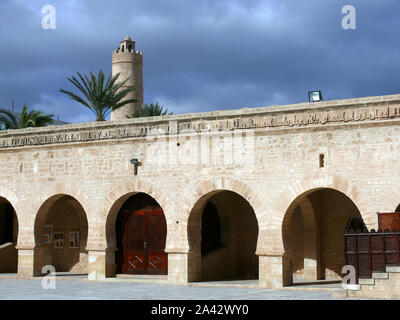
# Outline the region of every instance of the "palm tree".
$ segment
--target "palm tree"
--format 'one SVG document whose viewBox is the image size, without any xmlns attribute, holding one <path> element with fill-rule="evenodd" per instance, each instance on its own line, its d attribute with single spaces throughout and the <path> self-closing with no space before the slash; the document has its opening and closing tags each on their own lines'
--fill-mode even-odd
<svg viewBox="0 0 400 320">
<path fill-rule="evenodd" d="M 17 117 L 14 113 L 4 109 L 0 109 L 0 123 L 7 129 L 20 129 L 30 127 L 39 127 L 46 126 L 54 122 L 52 114 L 48 115 L 45 114 L 40 111 L 33 110 L 29 112 L 26 104 L 24 104 L 18 120 Z"/>
<path fill-rule="evenodd" d="M 101 69 L 97 77 L 90 71 L 90 78 L 86 75 L 83 76 L 78 72 L 79 79 L 73 76 L 72 78 L 66 78 L 85 96 L 83 98 L 71 92 L 62 89 L 59 91 L 66 94 L 71 98 L 89 108 L 96 115 L 96 121 L 105 121 L 110 111 L 113 111 L 127 104 L 137 102 L 135 99 L 130 99 L 122 100 L 132 91 L 136 88 L 132 86 L 125 86 L 127 79 L 121 82 L 117 82 L 119 74 L 114 76 L 110 75 L 105 83 L 105 74 Z"/>
<path fill-rule="evenodd" d="M 171 115 L 174 113 L 168 113 L 168 109 L 163 110 L 163 106 L 162 108 L 156 101 L 156 104 L 150 103 L 152 104 L 144 104 L 142 105 L 140 110 L 135 110 L 135 112 L 131 115 L 133 116 L 126 116 L 129 118 L 145 117 L 149 117 L 167 115 Z"/>
<path fill-rule="evenodd" d="M 53 118 L 54 114 L 47 115 L 39 111 L 31 110 L 33 111 L 28 112 L 26 103 L 25 105 L 24 103 L 20 117 L 19 122 L 19 128 L 36 127 L 40 127 L 48 125 L 53 123 L 54 122 Z"/>
<path fill-rule="evenodd" d="M 19 127 L 19 123 L 15 116 L 12 112 L 2 108 L 0 108 L 0 129 L 6 129 L 4 130 L 11 129 L 15 129 Z"/>
</svg>

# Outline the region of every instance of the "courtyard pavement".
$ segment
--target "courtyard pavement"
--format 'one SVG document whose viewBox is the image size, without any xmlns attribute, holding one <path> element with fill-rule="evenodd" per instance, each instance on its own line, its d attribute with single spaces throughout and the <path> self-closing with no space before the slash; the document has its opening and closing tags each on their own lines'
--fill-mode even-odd
<svg viewBox="0 0 400 320">
<path fill-rule="evenodd" d="M 328 291 L 278 290 L 245 288 L 202 286 L 178 286 L 166 284 L 115 282 L 98 282 L 79 280 L 56 280 L 56 289 L 42 289 L 42 279 L 25 280 L 19 279 L 0 279 L 0 299 L 3 300 L 331 300 L 344 299 L 332 297 L 333 291 L 327 290 Z"/>
</svg>

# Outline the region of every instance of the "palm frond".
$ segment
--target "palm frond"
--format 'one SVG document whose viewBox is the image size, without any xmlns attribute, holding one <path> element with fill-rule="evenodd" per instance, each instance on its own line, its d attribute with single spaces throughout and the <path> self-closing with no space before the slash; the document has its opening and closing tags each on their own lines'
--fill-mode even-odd
<svg viewBox="0 0 400 320">
<path fill-rule="evenodd" d="M 128 79 L 117 83 L 120 74 L 110 75 L 106 78 L 104 73 L 101 69 L 96 77 L 91 71 L 89 75 L 83 75 L 77 72 L 78 78 L 75 77 L 67 78 L 80 92 L 83 96 L 83 97 L 69 91 L 61 89 L 60 92 L 68 95 L 72 99 L 82 104 L 93 112 L 96 117 L 96 121 L 104 121 L 110 112 L 115 110 L 129 103 L 137 102 L 137 99 L 125 99 L 135 88 L 130 86 L 125 85 Z"/>
<path fill-rule="evenodd" d="M 162 108 L 156 101 L 156 104 L 150 103 L 152 104 L 143 104 L 139 110 L 135 110 L 135 112 L 130 116 L 127 117 L 129 118 L 144 117 L 149 117 L 167 115 L 171 115 L 174 113 L 168 113 L 168 109 L 163 110 L 163 106 Z"/>
<path fill-rule="evenodd" d="M 14 114 L 10 111 L 2 108 L 0 108 L 0 124 L 6 129 L 17 129 L 18 127 L 18 121 Z"/>
</svg>

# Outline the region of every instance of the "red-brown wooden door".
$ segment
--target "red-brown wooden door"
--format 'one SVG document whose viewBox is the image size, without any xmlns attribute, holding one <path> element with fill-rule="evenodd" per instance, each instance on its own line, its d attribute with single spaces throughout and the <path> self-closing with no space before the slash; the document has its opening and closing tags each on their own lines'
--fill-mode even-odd
<svg viewBox="0 0 400 320">
<path fill-rule="evenodd" d="M 164 252 L 166 239 L 166 223 L 163 211 L 159 209 L 145 209 L 135 211 L 125 220 L 123 246 L 124 250 L 124 256 L 122 266 L 122 273 L 127 274 L 167 274 L 167 254 Z"/>
</svg>

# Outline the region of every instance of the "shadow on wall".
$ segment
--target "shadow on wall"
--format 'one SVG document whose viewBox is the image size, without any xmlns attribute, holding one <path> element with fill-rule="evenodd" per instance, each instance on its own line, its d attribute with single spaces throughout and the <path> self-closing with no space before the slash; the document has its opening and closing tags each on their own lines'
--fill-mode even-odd
<svg viewBox="0 0 400 320">
<path fill-rule="evenodd" d="M 16 215 L 14 210 L 10 203 L 5 200 L 0 198 L 1 199 L 0 206 L 0 273 L 17 273 L 18 265 L 18 252 L 16 248 L 18 231 L 18 223 Z"/>
</svg>

